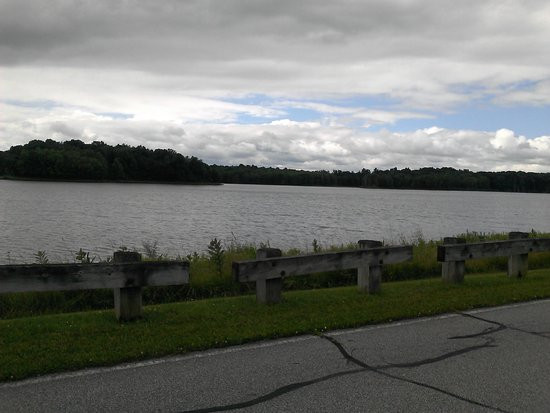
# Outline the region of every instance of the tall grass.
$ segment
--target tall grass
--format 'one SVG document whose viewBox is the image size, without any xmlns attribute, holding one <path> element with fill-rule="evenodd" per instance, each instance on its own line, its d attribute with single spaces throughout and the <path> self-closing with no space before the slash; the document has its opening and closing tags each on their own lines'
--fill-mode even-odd
<svg viewBox="0 0 550 413">
<path fill-rule="evenodd" d="M 243 284 L 235 282 L 232 275 L 232 261 L 254 259 L 257 246 L 250 244 L 242 244 L 234 241 L 224 244 L 214 238 L 205 253 L 195 253 L 182 257 L 173 257 L 173 259 L 187 259 L 190 263 L 190 285 L 143 288 L 143 304 L 154 304 L 247 294 L 254 292 L 254 284 Z M 42 314 L 113 308 L 113 290 L 88 290 L 80 291 L 0 294 L 0 318 L 12 318 Z M 436 261 L 438 241 L 430 241 L 418 236 L 413 239 L 400 239 L 397 244 L 413 244 L 413 260 L 409 262 L 385 266 L 383 272 L 383 282 L 439 277 L 441 273 L 441 265 Z M 284 279 L 284 290 L 299 290 L 352 285 L 356 283 L 356 273 L 353 269 L 344 271 L 329 272 Z M 484 273 L 506 271 L 507 259 L 503 257 L 466 261 L 466 273 Z M 315 239 L 310 250 L 304 251 L 295 248 L 284 252 L 284 255 L 289 256 L 315 252 L 330 252 L 357 248 L 356 244 L 323 246 Z M 507 239 L 507 234 L 469 232 L 456 235 L 468 242 L 475 242 Z M 550 268 L 550 252 L 529 254 L 529 269 Z M 144 243 L 144 259 L 149 260 L 168 259 L 167 255 L 159 252 L 156 243 Z M 533 231 L 529 237 L 550 237 L 549 233 L 538 233 Z M 81 262 L 89 262 L 93 261 L 80 249 Z M 47 256 L 41 253 L 40 260 L 47 260 Z"/>
</svg>

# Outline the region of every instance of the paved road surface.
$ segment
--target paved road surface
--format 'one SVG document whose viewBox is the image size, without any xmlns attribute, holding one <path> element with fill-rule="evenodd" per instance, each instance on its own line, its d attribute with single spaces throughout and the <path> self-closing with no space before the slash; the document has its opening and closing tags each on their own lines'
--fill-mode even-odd
<svg viewBox="0 0 550 413">
<path fill-rule="evenodd" d="M 199 412 L 222 411 L 296 412 L 457 411 L 504 411 L 509 412 L 550 411 L 550 300 L 535 302 L 329 333 L 322 337 L 304 336 L 139 363 L 38 378 L 15 383 L 0 384 L 0 412 L 34 411 Z"/>
</svg>

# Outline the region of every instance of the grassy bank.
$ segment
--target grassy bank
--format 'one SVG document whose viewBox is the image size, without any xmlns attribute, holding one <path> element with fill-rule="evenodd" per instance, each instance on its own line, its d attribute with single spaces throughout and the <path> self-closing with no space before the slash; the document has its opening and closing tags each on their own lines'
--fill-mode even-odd
<svg viewBox="0 0 550 413">
<path fill-rule="evenodd" d="M 243 295 L 254 291 L 254 285 L 237 284 L 233 279 L 231 271 L 231 261 L 245 260 L 254 258 L 257 246 L 230 243 L 226 246 L 214 239 L 208 247 L 207 252 L 201 254 L 195 253 L 182 258 L 190 260 L 190 284 L 182 286 L 148 288 L 144 290 L 144 304 L 155 304 L 211 298 Z M 113 294 L 111 290 L 80 291 L 34 293 L 0 294 L 0 319 L 69 312 L 103 309 L 113 308 Z M 383 276 L 384 282 L 438 277 L 441 273 L 441 265 L 435 260 L 438 242 L 424 240 L 421 236 L 414 239 L 400 239 L 390 244 L 413 244 L 413 260 L 407 263 L 385 266 Z M 354 270 L 343 271 L 288 278 L 284 280 L 284 287 L 286 291 L 356 285 L 356 274 Z M 466 261 L 466 273 L 488 273 L 506 270 L 507 261 L 506 257 Z M 323 245 L 315 240 L 307 251 L 294 249 L 283 252 L 286 256 L 308 253 L 349 249 L 356 248 L 355 244 L 332 246 Z M 529 255 L 529 269 L 550 268 L 550 252 Z M 466 238 L 467 242 L 507 239 L 507 234 L 465 233 L 456 236 Z M 170 258 L 158 251 L 156 243 L 144 243 L 141 251 L 146 259 L 153 260 Z M 93 259 L 86 255 L 82 250 L 74 257 L 77 262 Z M 550 237 L 550 234 L 531 232 L 530 237 Z"/>
<path fill-rule="evenodd" d="M 243 343 L 255 340 L 296 335 L 435 314 L 541 298 L 550 297 L 550 269 L 531 271 L 526 279 L 510 279 L 502 273 L 467 276 L 463 285 L 450 285 L 442 283 L 440 279 L 429 279 L 384 283 L 381 294 L 369 295 L 359 294 L 354 286 L 315 290 L 286 292 L 282 304 L 267 306 L 257 304 L 253 295 L 218 298 L 150 306 L 146 307 L 143 319 L 134 323 L 118 324 L 112 310 L 53 315 L 5 320 L 0 320 L 0 381 L 13 380 L 36 375 L 94 366 L 99 366 Z"/>
</svg>

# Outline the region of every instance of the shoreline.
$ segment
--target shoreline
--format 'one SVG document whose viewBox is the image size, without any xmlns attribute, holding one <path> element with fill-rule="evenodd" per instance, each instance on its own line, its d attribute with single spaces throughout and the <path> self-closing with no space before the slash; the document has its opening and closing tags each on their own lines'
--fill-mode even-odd
<svg viewBox="0 0 550 413">
<path fill-rule="evenodd" d="M 381 187 L 361 186 L 311 185 L 275 184 L 249 183 L 221 182 L 182 182 L 166 181 L 144 180 L 89 180 L 67 179 L 56 179 L 38 178 L 22 177 L 0 176 L 0 180 L 13 181 L 42 182 L 75 183 L 107 183 L 130 184 L 153 184 L 170 185 L 193 186 L 220 186 L 228 184 L 235 185 L 279 186 L 300 187 L 335 188 L 346 188 L 365 189 L 386 190 L 409 191 L 432 191 L 455 192 L 474 192 L 524 194 L 550 194 L 550 192 L 542 192 L 508 191 L 504 191 L 483 189 L 437 188 L 389 188 Z"/>
<path fill-rule="evenodd" d="M 181 185 L 192 186 L 196 185 L 203 186 L 217 186 L 224 185 L 224 183 L 210 182 L 184 182 L 164 181 L 144 180 L 146 181 L 134 180 L 89 180 L 67 179 L 55 179 L 39 178 L 17 177 L 0 176 L 0 180 L 15 181 L 40 182 L 48 182 L 71 183 L 107 183 L 130 184 L 152 184 L 175 185 Z"/>
</svg>

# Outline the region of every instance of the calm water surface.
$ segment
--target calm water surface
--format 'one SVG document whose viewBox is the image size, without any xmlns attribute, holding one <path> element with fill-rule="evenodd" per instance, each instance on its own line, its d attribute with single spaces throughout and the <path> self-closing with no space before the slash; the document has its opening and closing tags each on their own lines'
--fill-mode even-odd
<svg viewBox="0 0 550 413">
<path fill-rule="evenodd" d="M 72 260 L 79 248 L 104 258 L 121 246 L 143 250 L 142 243 L 158 241 L 159 251 L 174 256 L 204 250 L 214 236 L 226 242 L 253 243 L 268 243 L 272 247 L 311 249 L 311 240 L 316 239 L 323 245 L 346 243 L 368 238 L 395 241 L 420 235 L 426 238 L 435 239 L 468 231 L 496 231 L 529 230 L 550 231 L 550 194 L 395 190 L 247 185 L 195 186 L 136 184 L 21 182 L 0 180 L 0 263 L 33 262 L 35 252 L 45 250 L 51 261 Z"/>
</svg>

